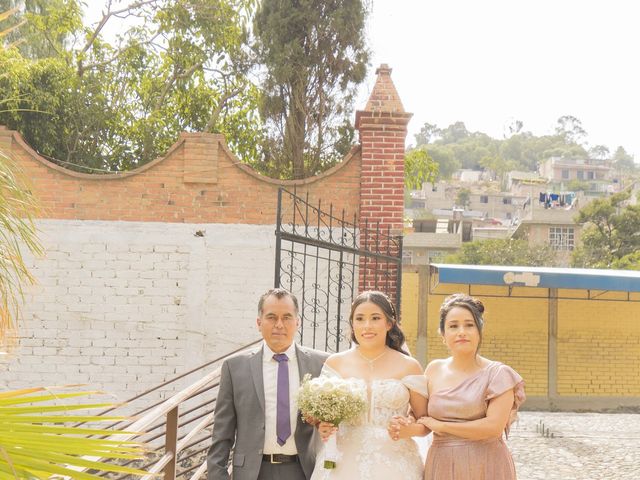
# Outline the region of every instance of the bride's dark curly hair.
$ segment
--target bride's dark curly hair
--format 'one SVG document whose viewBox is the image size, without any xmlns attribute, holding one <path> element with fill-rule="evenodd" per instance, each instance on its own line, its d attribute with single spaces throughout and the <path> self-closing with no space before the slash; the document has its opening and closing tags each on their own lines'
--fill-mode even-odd
<svg viewBox="0 0 640 480">
<path fill-rule="evenodd" d="M 356 308 L 363 303 L 370 302 L 380 307 L 391 327 L 386 336 L 386 345 L 395 350 L 406 355 L 410 354 L 402 348 L 406 345 L 404 334 L 400 328 L 397 320 L 396 309 L 392 302 L 386 294 L 380 291 L 371 290 L 360 293 L 355 299 L 352 304 L 349 319 L 349 323 L 351 327 L 351 341 L 358 344 L 353 329 L 353 318 Z"/>
</svg>

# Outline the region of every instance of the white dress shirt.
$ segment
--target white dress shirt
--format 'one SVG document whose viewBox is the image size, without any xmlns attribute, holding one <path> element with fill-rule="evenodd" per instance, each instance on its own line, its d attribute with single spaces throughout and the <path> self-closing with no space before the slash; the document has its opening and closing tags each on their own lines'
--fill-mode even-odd
<svg viewBox="0 0 640 480">
<path fill-rule="evenodd" d="M 290 413 L 291 435 L 282 447 L 277 443 L 276 424 L 277 400 L 277 382 L 278 362 L 273 359 L 274 353 L 264 341 L 263 350 L 263 378 L 265 402 L 265 438 L 263 454 L 277 454 L 296 455 L 297 451 L 294 438 L 296 428 L 298 411 L 296 398 L 300 383 L 300 378 L 294 343 L 284 353 L 288 356 Z"/>
</svg>

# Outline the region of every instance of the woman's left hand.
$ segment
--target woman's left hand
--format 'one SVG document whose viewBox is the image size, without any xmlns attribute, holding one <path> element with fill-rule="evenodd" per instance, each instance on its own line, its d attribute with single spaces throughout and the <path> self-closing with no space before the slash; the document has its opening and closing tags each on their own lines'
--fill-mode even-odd
<svg viewBox="0 0 640 480">
<path fill-rule="evenodd" d="M 412 417 L 393 416 L 388 425 L 388 432 L 392 440 L 398 440 L 402 438 L 407 438 L 411 436 L 407 430 L 406 426 L 416 422 Z"/>
</svg>

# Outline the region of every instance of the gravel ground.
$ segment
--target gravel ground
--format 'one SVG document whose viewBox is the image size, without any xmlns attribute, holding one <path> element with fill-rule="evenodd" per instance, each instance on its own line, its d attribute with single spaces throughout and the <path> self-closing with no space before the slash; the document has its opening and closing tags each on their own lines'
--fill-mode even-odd
<svg viewBox="0 0 640 480">
<path fill-rule="evenodd" d="M 640 480 L 640 414 L 614 414 L 528 411 L 519 413 L 519 421 L 512 426 L 508 444 L 514 459 L 518 480 Z M 417 439 L 423 453 L 425 453 L 429 439 Z"/>
</svg>

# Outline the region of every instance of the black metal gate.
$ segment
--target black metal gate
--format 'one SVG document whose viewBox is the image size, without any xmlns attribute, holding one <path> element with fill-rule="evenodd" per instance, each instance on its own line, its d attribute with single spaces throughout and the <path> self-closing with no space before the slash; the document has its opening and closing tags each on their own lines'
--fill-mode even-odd
<svg viewBox="0 0 640 480">
<path fill-rule="evenodd" d="M 301 325 L 299 331 L 300 344 L 327 351 L 339 351 L 350 347 L 348 319 L 352 301 L 365 284 L 370 289 L 382 290 L 396 301 L 396 311 L 400 312 L 402 236 L 392 236 L 389 228 L 380 230 L 379 225 L 358 225 L 356 216 L 346 220 L 344 210 L 335 213 L 331 203 L 324 211 L 320 200 L 316 205 L 310 205 L 308 193 L 304 199 L 280 187 L 278 194 L 275 275 L 274 286 L 286 288 L 298 297 L 300 304 Z"/>
</svg>

